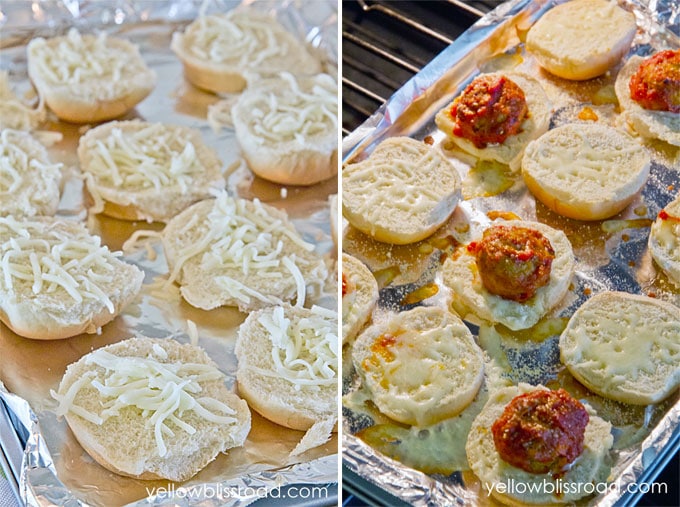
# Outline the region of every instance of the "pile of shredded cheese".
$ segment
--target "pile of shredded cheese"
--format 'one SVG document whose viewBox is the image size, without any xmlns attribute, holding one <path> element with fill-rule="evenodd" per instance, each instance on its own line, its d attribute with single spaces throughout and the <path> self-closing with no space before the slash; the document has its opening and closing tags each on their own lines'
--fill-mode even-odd
<svg viewBox="0 0 680 507">
<path fill-rule="evenodd" d="M 326 386 L 335 385 L 337 381 L 338 357 L 337 312 L 317 306 L 313 306 L 308 316 L 291 319 L 284 314 L 284 307 L 274 307 L 272 312 L 263 312 L 258 321 L 265 328 L 272 343 L 272 358 L 275 375 L 293 384 L 296 390 L 311 386 Z M 272 377 L 272 373 L 257 369 L 261 373 Z"/>
<path fill-rule="evenodd" d="M 254 135 L 254 139 L 261 145 L 291 141 L 295 141 L 300 144 L 308 144 L 311 137 L 325 134 L 333 136 L 337 129 L 337 86 L 335 81 L 330 75 L 322 74 L 314 76 L 313 81 L 308 90 L 301 88 L 295 76 L 289 73 L 281 73 L 280 77 L 288 85 L 269 90 L 265 93 L 247 92 L 236 107 L 243 110 L 241 114 L 246 114 L 249 119 L 249 128 Z"/>
<path fill-rule="evenodd" d="M 59 85 L 82 83 L 95 79 L 101 81 L 107 81 L 112 83 L 120 81 L 124 75 L 131 75 L 136 67 L 130 53 L 108 44 L 106 35 L 103 31 L 96 36 L 90 35 L 81 36 L 77 29 L 72 28 L 65 37 L 59 38 L 57 44 L 49 43 L 41 38 L 33 40 L 29 49 L 35 57 L 35 62 L 41 73 L 48 82 Z"/>
<path fill-rule="evenodd" d="M 113 128 L 107 138 L 91 141 L 89 147 L 91 159 L 84 170 L 93 175 L 97 183 L 118 188 L 135 189 L 153 188 L 160 191 L 164 187 L 178 185 L 183 193 L 187 192 L 196 174 L 201 172 L 203 168 L 196 154 L 196 149 L 183 130 L 158 123 L 149 123 L 133 130 Z"/>
<path fill-rule="evenodd" d="M 147 427 L 152 427 L 159 457 L 163 457 L 168 453 L 164 437 L 174 437 L 175 433 L 168 423 L 191 435 L 197 431 L 194 427 L 182 420 L 183 413 L 191 411 L 207 421 L 221 425 L 228 425 L 237 422 L 235 410 L 217 399 L 201 395 L 202 388 L 200 382 L 223 379 L 223 374 L 212 365 L 197 363 L 164 362 L 169 355 L 159 344 L 153 344 L 153 357 L 117 356 L 101 348 L 87 355 L 85 364 L 99 367 L 89 371 L 77 380 L 62 394 L 51 391 L 52 396 L 60 403 L 56 414 L 62 416 L 70 412 L 94 424 L 101 425 L 108 419 L 119 415 L 124 408 L 133 407 L 139 409 Z M 75 399 L 84 387 L 92 387 L 98 391 L 102 409 L 98 414 L 76 404 Z"/>
<path fill-rule="evenodd" d="M 265 65 L 267 61 L 285 57 L 290 50 L 280 34 L 287 34 L 283 28 L 270 16 L 231 11 L 225 14 L 202 16 L 189 26 L 184 34 L 186 47 L 196 57 L 202 60 L 229 64 L 242 68 L 257 68 Z"/>
<path fill-rule="evenodd" d="M 103 284 L 110 284 L 114 278 L 116 267 L 114 262 L 120 253 L 113 253 L 105 246 L 101 246 L 101 238 L 89 235 L 83 228 L 82 233 L 74 234 L 58 226 L 58 222 L 21 221 L 9 216 L 0 218 L 0 264 L 3 275 L 0 279 L 0 288 L 9 293 L 25 292 L 27 285 L 34 295 L 47 294 L 61 296 L 60 292 L 79 303 L 89 299 L 102 302 L 112 315 L 115 311 L 114 305 L 102 287 Z"/>
<path fill-rule="evenodd" d="M 170 283 L 176 279 L 185 263 L 196 256 L 201 255 L 201 269 L 215 277 L 215 281 L 230 297 L 248 303 L 252 297 L 264 302 L 274 304 L 281 303 L 280 299 L 258 292 L 240 281 L 218 273 L 228 270 L 236 270 L 242 274 L 244 280 L 250 275 L 255 275 L 261 278 L 269 278 L 273 281 L 282 279 L 289 272 L 294 277 L 297 287 L 297 305 L 303 305 L 306 293 L 306 283 L 299 266 L 306 261 L 284 251 L 285 245 L 280 236 L 284 236 L 299 247 L 311 252 L 315 247 L 306 242 L 280 218 L 272 216 L 257 199 L 253 201 L 235 198 L 222 191 L 216 197 L 213 208 L 207 217 L 203 235 L 182 248 L 178 254 L 178 258 L 169 279 Z M 195 215 L 184 226 L 178 235 L 181 236 L 199 226 L 200 217 Z"/>
<path fill-rule="evenodd" d="M 51 164 L 43 162 L 31 156 L 20 147 L 20 137 L 27 134 L 9 129 L 3 129 L 0 134 L 0 195 L 5 195 L 9 197 L 17 192 L 27 177 L 35 177 L 35 171 L 44 171 L 52 173 L 59 170 L 62 164 Z"/>
</svg>

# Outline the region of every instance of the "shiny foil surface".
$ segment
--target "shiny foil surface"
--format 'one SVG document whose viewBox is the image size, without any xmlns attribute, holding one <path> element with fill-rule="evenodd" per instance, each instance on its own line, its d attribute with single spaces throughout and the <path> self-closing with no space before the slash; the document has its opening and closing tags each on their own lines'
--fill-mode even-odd
<svg viewBox="0 0 680 507">
<path fill-rule="evenodd" d="M 647 248 L 649 227 L 658 214 L 680 191 L 680 149 L 655 140 L 644 142 L 652 158 L 651 174 L 641 193 L 623 212 L 605 221 L 581 222 L 560 217 L 535 200 L 519 176 L 491 168 L 489 178 L 482 177 L 473 158 L 453 148 L 434 124 L 434 115 L 454 98 L 477 73 L 515 69 L 538 78 L 554 107 L 550 127 L 581 120 L 578 116 L 586 105 L 596 113 L 598 122 L 616 126 L 616 100 L 612 87 L 621 63 L 602 76 L 586 82 L 569 82 L 545 73 L 524 49 L 523 40 L 530 26 L 551 7 L 562 2 L 550 0 L 510 0 L 483 17 L 394 94 L 380 109 L 343 141 L 344 162 L 363 160 L 382 139 L 403 135 L 430 142 L 443 150 L 461 174 L 463 199 L 450 219 L 432 237 L 412 245 L 396 246 L 377 242 L 343 222 L 343 250 L 363 261 L 377 277 L 381 295 L 372 316 L 374 323 L 388 318 L 391 313 L 412 308 L 414 304 L 448 306 L 449 294 L 438 271 L 440 255 L 454 244 L 467 244 L 474 233 L 488 225 L 493 217 L 511 213 L 525 220 L 538 221 L 564 231 L 572 244 L 577 262 L 571 288 L 563 300 L 537 327 L 516 334 L 482 322 L 468 323 L 486 354 L 487 382 L 464 415 L 426 428 L 409 428 L 393 423 L 365 401 L 369 398 L 351 364 L 351 348 L 343 349 L 343 462 L 350 470 L 386 492 L 414 505 L 497 505 L 470 470 L 460 442 L 465 442 L 470 422 L 483 405 L 490 389 L 518 381 L 564 388 L 596 409 L 599 415 L 612 423 L 614 440 L 610 489 L 579 501 L 578 505 L 620 505 L 632 499 L 625 485 L 648 481 L 680 446 L 680 397 L 677 391 L 661 404 L 636 407 L 603 399 L 579 385 L 559 362 L 558 337 L 569 316 L 591 295 L 604 290 L 617 290 L 653 296 L 680 306 L 680 292 L 654 264 Z M 660 49 L 680 48 L 680 7 L 677 2 L 624 0 L 618 3 L 635 13 L 638 29 L 630 53 L 645 55 Z M 448 466 L 431 456 L 444 454 L 448 443 L 460 451 L 448 451 Z"/>
<path fill-rule="evenodd" d="M 195 309 L 182 300 L 175 285 L 170 291 L 161 288 L 168 271 L 159 239 L 149 238 L 122 258 L 144 270 L 145 278 L 140 296 L 111 323 L 102 327 L 101 333 L 54 341 L 27 340 L 0 324 L 0 395 L 26 430 L 27 442 L 21 480 L 22 497 L 31 506 L 118 505 L 246 505 L 256 500 L 263 490 L 293 484 L 324 484 L 337 482 L 337 437 L 296 457 L 290 454 L 304 434 L 272 423 L 252 411 L 252 429 L 244 446 L 220 455 L 195 477 L 179 485 L 164 481 L 142 481 L 116 475 L 95 463 L 81 448 L 63 419 L 57 418 L 50 390 L 56 389 L 67 366 L 93 349 L 137 335 L 190 341 L 190 321 L 198 327 L 198 343 L 226 374 L 230 388 L 235 384 L 236 360 L 234 348 L 238 328 L 247 315 L 234 308 L 223 307 L 209 312 Z M 231 195 L 260 200 L 286 211 L 302 236 L 327 260 L 330 274 L 335 272 L 336 248 L 331 236 L 328 196 L 337 192 L 337 178 L 308 187 L 283 187 L 255 177 L 241 159 L 239 146 L 230 127 L 213 132 L 206 119 L 208 106 L 223 98 L 194 88 L 184 80 L 182 65 L 169 47 L 172 35 L 202 13 L 226 12 L 242 3 L 233 1 L 133 1 L 93 2 L 66 0 L 55 2 L 3 2 L 0 8 L 0 69 L 8 71 L 11 88 L 21 97 L 32 97 L 26 67 L 26 45 L 33 37 L 65 34 L 73 25 L 83 32 L 99 30 L 128 39 L 139 46 L 145 63 L 158 74 L 155 91 L 122 119 L 140 119 L 198 128 L 206 144 L 217 150 Z M 111 250 L 119 250 L 135 230 L 161 230 L 163 224 L 115 220 L 101 215 L 89 217 L 78 173 L 77 145 L 88 126 L 67 124 L 50 117 L 39 129 L 59 133 L 64 137 L 49 148 L 50 160 L 63 163 L 66 180 L 57 216 L 85 221 Z M 326 72 L 337 75 L 337 3 L 332 1 L 266 1 L 256 2 L 253 7 L 270 13 L 322 57 Z M 336 277 L 330 277 L 325 291 L 314 303 L 337 310 Z M 150 495 L 151 490 L 165 494 Z"/>
</svg>

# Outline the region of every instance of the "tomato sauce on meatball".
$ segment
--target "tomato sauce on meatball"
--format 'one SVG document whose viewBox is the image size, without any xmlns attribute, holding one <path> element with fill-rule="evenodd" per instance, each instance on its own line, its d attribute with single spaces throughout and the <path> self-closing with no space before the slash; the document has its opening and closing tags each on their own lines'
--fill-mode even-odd
<svg viewBox="0 0 680 507">
<path fill-rule="evenodd" d="M 559 476 L 583 451 L 585 429 L 589 421 L 589 416 L 584 406 L 562 389 L 556 391 L 544 390 L 537 390 L 517 396 L 511 400 L 500 417 L 495 421 L 491 428 L 496 449 L 504 461 L 527 472 L 539 474 L 548 473 Z"/>
<path fill-rule="evenodd" d="M 630 97 L 644 108 L 650 110 L 666 111 L 674 113 L 680 113 L 680 50 L 664 50 L 643 61 L 629 83 Z"/>
<path fill-rule="evenodd" d="M 518 85 L 504 76 L 494 75 L 482 75 L 471 82 L 454 102 L 451 111 L 451 115 L 455 122 L 453 134 L 471 141 L 478 148 L 484 148 L 489 144 L 502 143 L 510 136 L 518 133 L 521 129 L 521 124 L 528 115 L 528 109 L 524 93 Z"/>
<path fill-rule="evenodd" d="M 545 285 L 549 282 L 552 263 L 555 257 L 555 253 L 548 239 L 540 232 L 534 229 L 522 227 L 496 225 L 485 230 L 481 241 L 468 245 L 468 250 L 475 255 L 478 269 L 483 285 L 491 293 L 513 301 L 524 302 L 532 298 L 537 289 Z"/>
</svg>

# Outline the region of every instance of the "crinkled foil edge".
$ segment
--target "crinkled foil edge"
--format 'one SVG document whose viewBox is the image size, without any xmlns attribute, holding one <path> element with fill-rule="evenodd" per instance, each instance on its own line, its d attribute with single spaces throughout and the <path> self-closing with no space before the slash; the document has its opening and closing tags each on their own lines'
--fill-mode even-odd
<svg viewBox="0 0 680 507">
<path fill-rule="evenodd" d="M 563 1 L 557 0 L 509 0 L 484 16 L 402 87 L 365 122 L 343 139 L 343 160 L 347 161 L 390 135 L 390 129 L 399 117 L 413 101 L 434 84 L 449 69 L 463 61 L 479 45 L 515 21 L 518 16 L 528 14 L 531 20 L 535 20 L 550 7 Z M 345 428 L 342 440 L 343 464 L 350 470 L 385 491 L 413 505 L 433 506 L 446 505 L 471 505 L 477 497 L 462 485 L 446 484 L 380 454 Z M 589 504 L 601 506 L 625 505 L 634 500 L 634 493 L 627 491 L 625 484 L 650 482 L 665 464 L 665 458 L 680 449 L 680 401 L 672 407 L 642 443 L 640 452 L 615 480 L 616 485 L 603 494 L 591 500 Z M 649 38 L 659 39 L 670 45 L 680 46 L 680 3 L 669 0 L 621 0 L 622 4 L 629 7 L 635 14 L 638 24 Z M 463 68 L 471 72 L 476 69 L 469 66 Z M 460 76 L 462 83 L 469 76 Z"/>
</svg>

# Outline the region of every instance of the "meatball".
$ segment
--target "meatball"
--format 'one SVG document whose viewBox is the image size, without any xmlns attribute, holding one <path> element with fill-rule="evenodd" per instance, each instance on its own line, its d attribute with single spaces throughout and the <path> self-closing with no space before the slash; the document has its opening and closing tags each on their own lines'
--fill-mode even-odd
<svg viewBox="0 0 680 507">
<path fill-rule="evenodd" d="M 527 472 L 539 474 L 548 472 L 558 476 L 565 471 L 565 467 L 574 461 L 583 451 L 584 433 L 590 417 L 584 406 L 565 391 L 561 389 L 556 391 L 538 390 L 517 396 L 511 400 L 500 417 L 495 421 L 491 428 L 496 449 L 504 461 Z"/>
<path fill-rule="evenodd" d="M 680 113 L 680 50 L 667 50 L 662 51 L 643 61 L 629 83 L 631 98 L 645 109 Z"/>
<path fill-rule="evenodd" d="M 454 102 L 451 112 L 452 117 L 455 121 L 453 134 L 471 141 L 478 148 L 484 148 L 489 144 L 502 143 L 510 136 L 519 132 L 523 121 L 528 115 L 528 109 L 524 93 L 518 85 L 506 77 L 498 75 L 482 75 L 471 82 L 462 93 Z"/>
<path fill-rule="evenodd" d="M 513 301 L 524 302 L 532 298 L 537 289 L 545 285 L 549 282 L 552 263 L 555 253 L 548 239 L 538 231 L 530 228 L 497 225 L 486 229 L 481 240 L 468 247 L 475 254 L 477 265 L 483 285 L 491 293 Z"/>
</svg>

